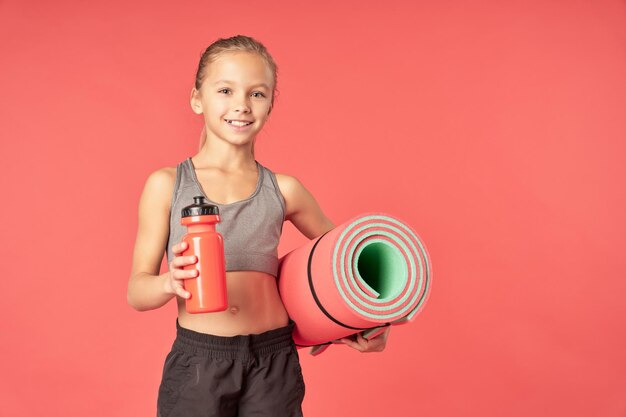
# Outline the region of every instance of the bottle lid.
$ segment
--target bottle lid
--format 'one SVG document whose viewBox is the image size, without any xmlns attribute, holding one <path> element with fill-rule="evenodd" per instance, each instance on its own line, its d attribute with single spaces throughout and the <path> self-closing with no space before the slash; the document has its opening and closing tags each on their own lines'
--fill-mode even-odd
<svg viewBox="0 0 626 417">
<path fill-rule="evenodd" d="M 194 204 L 187 206 L 183 208 L 181 213 L 181 217 L 199 216 L 208 215 L 218 215 L 219 211 L 218 206 L 211 204 L 207 202 L 204 196 L 194 196 Z"/>
</svg>

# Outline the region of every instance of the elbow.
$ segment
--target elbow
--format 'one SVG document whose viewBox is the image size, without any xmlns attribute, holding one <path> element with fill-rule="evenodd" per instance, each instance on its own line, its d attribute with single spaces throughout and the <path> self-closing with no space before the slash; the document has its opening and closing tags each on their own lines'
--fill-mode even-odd
<svg viewBox="0 0 626 417">
<path fill-rule="evenodd" d="M 130 285 L 127 291 L 127 304 L 135 310 L 138 311 L 143 311 L 145 310 L 141 308 L 141 306 L 137 304 L 135 298 L 132 294 L 131 288 Z"/>
<path fill-rule="evenodd" d="M 324 231 L 324 233 L 326 233 L 332 230 L 336 227 L 334 223 L 327 217 L 325 217 L 325 219 L 324 224 L 322 228 Z"/>
<path fill-rule="evenodd" d="M 135 310 L 138 310 L 137 306 L 135 305 L 133 300 L 129 293 L 127 293 L 127 304 Z"/>
<path fill-rule="evenodd" d="M 328 219 L 326 219 L 326 220 L 322 226 L 318 229 L 318 233 L 316 235 L 313 239 L 317 238 L 329 232 L 335 228 L 336 226 Z"/>
<path fill-rule="evenodd" d="M 135 310 L 141 312 L 146 311 L 146 309 L 141 307 L 140 305 L 135 304 L 131 298 L 127 297 L 127 304 Z"/>
</svg>

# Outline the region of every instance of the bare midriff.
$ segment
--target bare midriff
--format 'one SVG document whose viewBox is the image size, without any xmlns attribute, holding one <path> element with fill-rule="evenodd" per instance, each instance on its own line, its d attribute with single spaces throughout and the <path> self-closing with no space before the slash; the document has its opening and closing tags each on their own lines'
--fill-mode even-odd
<svg viewBox="0 0 626 417">
<path fill-rule="evenodd" d="M 228 306 L 225 311 L 194 314 L 187 313 L 184 299 L 176 296 L 178 307 L 178 318 L 180 326 L 202 333 L 206 333 L 221 336 L 230 336 L 262 333 L 266 331 L 286 326 L 289 322 L 289 318 L 279 294 L 276 278 L 270 274 L 264 272 L 244 270 L 246 271 L 226 271 L 226 279 Z"/>
</svg>

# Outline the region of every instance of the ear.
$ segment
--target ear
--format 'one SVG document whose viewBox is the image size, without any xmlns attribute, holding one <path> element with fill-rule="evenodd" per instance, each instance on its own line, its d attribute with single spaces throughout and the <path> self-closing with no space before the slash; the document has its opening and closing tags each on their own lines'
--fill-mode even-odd
<svg viewBox="0 0 626 417">
<path fill-rule="evenodd" d="M 191 91 L 190 100 L 190 104 L 193 112 L 197 114 L 201 114 L 203 113 L 202 104 L 200 100 L 200 94 L 198 90 L 194 87 Z"/>
</svg>

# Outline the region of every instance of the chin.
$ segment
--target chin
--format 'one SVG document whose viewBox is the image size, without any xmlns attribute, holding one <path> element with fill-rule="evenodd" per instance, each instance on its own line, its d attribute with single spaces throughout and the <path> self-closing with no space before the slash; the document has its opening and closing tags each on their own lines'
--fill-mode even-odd
<svg viewBox="0 0 626 417">
<path fill-rule="evenodd" d="M 245 145 L 249 143 L 253 143 L 254 141 L 254 136 L 247 137 L 242 139 L 238 140 L 229 135 L 223 137 L 225 141 L 229 142 L 230 144 L 240 146 Z"/>
</svg>

